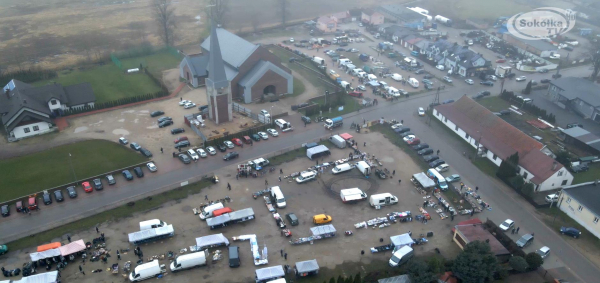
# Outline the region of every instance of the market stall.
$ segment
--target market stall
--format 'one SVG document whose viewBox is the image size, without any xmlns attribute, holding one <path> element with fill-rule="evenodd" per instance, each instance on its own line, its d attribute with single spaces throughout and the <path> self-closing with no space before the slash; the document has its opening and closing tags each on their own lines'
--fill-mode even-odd
<svg viewBox="0 0 600 283">
<path fill-rule="evenodd" d="M 0 281 L 0 283 L 54 283 L 59 282 L 58 271 L 53 271 L 49 272 L 43 273 L 27 276 L 29 277 L 24 277 L 19 280 L 6 280 Z"/>
<path fill-rule="evenodd" d="M 196 245 L 190 247 L 190 251 L 194 252 L 216 247 L 223 246 L 229 246 L 229 242 L 227 238 L 221 233 L 222 234 L 217 234 L 205 236 L 197 238 L 196 239 Z"/>
<path fill-rule="evenodd" d="M 414 174 L 411 180 L 415 186 L 422 187 L 420 188 L 426 189 L 435 187 L 436 185 L 435 181 L 428 177 L 425 173 L 421 172 L 421 173 Z"/>
<path fill-rule="evenodd" d="M 59 249 L 62 256 L 66 256 L 79 252 L 83 251 L 87 248 L 83 240 L 78 240 L 65 245 L 58 248 Z"/>
<path fill-rule="evenodd" d="M 45 250 L 41 252 L 35 252 L 30 254 L 30 257 L 33 262 L 43 259 L 50 258 L 57 256 L 60 256 L 61 254 L 60 250 L 57 248 L 53 249 Z"/>
<path fill-rule="evenodd" d="M 314 260 L 309 260 L 295 263 L 294 270 L 296 274 L 296 276 L 300 277 L 304 277 L 318 274 L 319 270 L 319 266 L 315 258 Z"/>
<path fill-rule="evenodd" d="M 277 265 L 279 266 L 265 267 L 267 268 L 257 269 L 255 272 L 255 281 L 258 283 L 262 283 L 281 278 L 285 278 L 285 273 L 282 265 Z"/>
<path fill-rule="evenodd" d="M 59 242 L 55 242 L 51 243 L 43 245 L 37 247 L 37 252 L 42 252 L 47 250 L 59 248 L 62 244 Z"/>
<path fill-rule="evenodd" d="M 394 247 L 394 251 L 398 250 L 399 249 L 404 246 L 412 246 L 414 243 L 410 233 L 406 233 L 404 234 L 393 236 L 391 236 L 390 239 L 391 242 Z"/>
<path fill-rule="evenodd" d="M 268 257 L 266 245 L 264 249 L 262 256 L 260 255 L 259 248 L 256 235 L 252 234 L 253 235 L 243 235 L 235 237 L 232 237 L 233 241 L 240 241 L 249 240 L 251 245 L 251 252 L 252 252 L 255 265 L 261 265 L 268 264 Z"/>
<path fill-rule="evenodd" d="M 334 237 L 336 234 L 336 230 L 333 225 L 329 224 L 327 225 L 317 226 L 311 228 L 312 236 L 292 240 L 289 242 L 293 245 L 306 243 L 310 242 L 312 244 L 313 241 L 327 238 Z"/>
</svg>

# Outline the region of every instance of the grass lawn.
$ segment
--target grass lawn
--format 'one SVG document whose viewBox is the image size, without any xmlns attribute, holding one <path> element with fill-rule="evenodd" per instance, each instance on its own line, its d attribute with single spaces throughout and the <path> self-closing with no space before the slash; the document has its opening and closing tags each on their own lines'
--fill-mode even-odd
<svg viewBox="0 0 600 283">
<path fill-rule="evenodd" d="M 296 96 L 301 94 L 305 92 L 305 86 L 303 82 L 299 79 L 295 77 L 293 79 L 293 94 L 290 96 Z"/>
<path fill-rule="evenodd" d="M 299 74 L 307 80 L 316 88 L 319 90 L 319 93 L 324 93 L 326 89 L 332 92 L 334 91 L 334 86 L 326 83 L 320 79 L 316 73 L 306 69 L 298 65 L 293 63 L 289 63 L 289 59 L 292 57 L 298 58 L 299 56 L 285 50 L 281 48 L 272 46 L 268 48 L 273 54 L 280 58 L 283 64 L 285 65 L 293 71 Z M 320 71 L 309 62 L 305 61 L 302 64 L 320 73 Z"/>
<path fill-rule="evenodd" d="M 202 181 L 193 184 L 156 195 L 151 198 L 146 198 L 136 202 L 134 206 L 128 206 L 126 205 L 91 216 L 56 228 L 11 242 L 7 244 L 11 250 L 16 250 L 36 246 L 40 243 L 49 242 L 56 238 L 61 237 L 69 233 L 71 234 L 81 230 L 89 229 L 101 223 L 131 216 L 135 213 L 149 210 L 160 206 L 169 201 L 181 199 L 185 198 L 191 195 L 200 193 L 202 189 L 213 183 L 206 181 Z"/>
<path fill-rule="evenodd" d="M 142 162 L 147 159 L 140 154 L 126 147 L 113 142 L 101 140 L 90 140 L 57 147 L 37 153 L 15 158 L 0 160 L 0 187 L 3 192 L 0 196 L 0 201 L 5 201 L 32 194 L 47 189 L 75 181 L 69 160 L 69 154 L 71 154 L 72 167 L 78 179 L 83 179 Z"/>
<path fill-rule="evenodd" d="M 531 10 L 531 7 L 516 3 L 513 1 L 490 1 L 468 0 L 459 0 L 452 4 L 452 10 L 459 15 L 460 18 L 465 19 L 472 18 L 490 20 L 494 20 L 501 16 L 510 17 L 520 12 L 525 12 Z M 443 2 L 447 5 L 447 2 Z"/>
<path fill-rule="evenodd" d="M 360 108 L 359 103 L 357 99 L 347 95 L 344 95 L 344 103 L 343 107 L 344 107 L 342 111 L 338 111 L 338 107 L 340 107 L 341 106 L 332 107 L 331 112 L 332 113 L 329 113 L 325 111 L 323 112 L 323 116 L 330 117 L 334 117 L 357 111 Z M 317 99 L 311 101 L 313 102 L 321 105 L 325 104 L 325 97 L 324 97 Z M 318 116 L 318 112 L 317 114 L 311 116 L 311 118 Z"/>
<path fill-rule="evenodd" d="M 183 58 L 181 57 L 173 55 L 167 51 L 162 51 L 157 53 L 145 56 L 129 58 L 121 60 L 122 66 L 124 70 L 135 68 L 139 68 L 140 63 L 145 67 L 147 67 L 151 74 L 155 77 L 160 80 L 162 77 L 162 72 L 169 69 L 178 68 L 179 64 Z"/>
<path fill-rule="evenodd" d="M 573 173 L 574 177 L 573 184 L 577 184 L 587 182 L 595 181 L 600 175 L 600 164 L 594 163 L 590 163 L 588 164 L 589 170 L 585 172 L 575 173 Z"/>
<path fill-rule="evenodd" d="M 55 82 L 60 83 L 65 86 L 87 82 L 91 84 L 98 103 L 106 102 L 128 97 L 153 93 L 160 91 L 160 87 L 153 82 L 147 75 L 142 73 L 130 74 L 126 74 L 111 62 L 100 66 L 96 66 L 83 70 L 63 71 L 59 72 L 58 77 L 53 79 L 35 82 L 34 85 L 39 86 Z"/>
<path fill-rule="evenodd" d="M 477 157 L 472 159 L 471 158 L 472 163 L 478 168 L 485 173 L 492 177 L 496 177 L 496 173 L 498 169 L 498 166 L 497 166 L 487 158 L 483 157 Z"/>
</svg>

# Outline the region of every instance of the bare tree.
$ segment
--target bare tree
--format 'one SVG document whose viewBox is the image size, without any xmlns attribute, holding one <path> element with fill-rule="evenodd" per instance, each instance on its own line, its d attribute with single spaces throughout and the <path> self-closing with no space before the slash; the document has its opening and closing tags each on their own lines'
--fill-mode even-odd
<svg viewBox="0 0 600 283">
<path fill-rule="evenodd" d="M 288 9 L 289 4 L 289 0 L 276 0 L 279 6 L 279 13 L 281 14 L 282 20 L 282 27 L 284 28 L 286 27 L 287 17 L 290 13 Z"/>
<path fill-rule="evenodd" d="M 171 5 L 171 0 L 154 0 L 152 6 L 154 19 L 159 28 L 159 34 L 163 42 L 167 46 L 173 45 L 175 38 L 175 29 L 176 27 L 174 11 Z"/>
<path fill-rule="evenodd" d="M 205 11 L 207 18 L 207 22 L 210 22 L 211 17 L 214 17 L 214 22 L 224 28 L 226 21 L 227 15 L 229 11 L 229 0 L 208 0 L 208 6 Z"/>
</svg>

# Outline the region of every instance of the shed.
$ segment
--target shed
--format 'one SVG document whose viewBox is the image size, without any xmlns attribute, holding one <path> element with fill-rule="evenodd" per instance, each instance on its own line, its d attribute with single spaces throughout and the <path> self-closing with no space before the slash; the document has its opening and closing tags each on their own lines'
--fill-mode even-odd
<svg viewBox="0 0 600 283">
<path fill-rule="evenodd" d="M 310 229 L 314 237 L 315 236 L 319 236 L 329 234 L 335 234 L 336 230 L 332 224 L 328 224 L 326 225 L 311 227 Z"/>
<path fill-rule="evenodd" d="M 229 246 L 229 242 L 227 238 L 221 233 L 217 234 L 205 236 L 197 238 L 196 239 L 196 246 L 200 249 L 209 248 L 207 247 L 215 246 L 219 246 L 223 245 L 225 246 Z"/>
<path fill-rule="evenodd" d="M 302 274 L 314 273 L 315 274 L 319 271 L 319 266 L 315 258 L 314 260 L 309 260 L 300 262 L 296 262 L 295 267 L 296 273 L 302 276 Z"/>
<path fill-rule="evenodd" d="M 395 249 L 396 250 L 404 246 L 411 246 L 414 242 L 409 233 L 393 236 L 390 237 L 390 240 Z"/>
<path fill-rule="evenodd" d="M 421 173 L 414 174 L 413 177 L 423 188 L 428 188 L 435 187 L 436 185 L 435 181 L 434 181 L 425 174 L 426 173 L 421 172 Z"/>
<path fill-rule="evenodd" d="M 312 160 L 314 158 L 312 157 L 317 158 L 323 155 L 329 155 L 330 153 L 329 149 L 324 145 L 318 145 L 318 146 L 310 148 L 307 151 L 307 157 Z"/>
<path fill-rule="evenodd" d="M 258 269 L 255 272 L 256 278 L 256 282 L 266 282 L 266 280 L 274 279 L 286 276 L 283 268 L 282 265 L 277 265 L 279 266 L 275 266 Z"/>
</svg>

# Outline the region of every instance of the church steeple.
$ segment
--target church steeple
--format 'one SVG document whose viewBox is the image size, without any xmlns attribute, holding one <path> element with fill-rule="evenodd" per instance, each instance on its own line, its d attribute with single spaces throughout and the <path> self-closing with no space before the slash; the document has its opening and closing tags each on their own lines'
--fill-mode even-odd
<svg viewBox="0 0 600 283">
<path fill-rule="evenodd" d="M 222 56 L 218 38 L 216 29 L 217 24 L 211 19 L 210 49 L 209 57 L 209 61 L 208 78 L 212 83 L 214 88 L 217 89 L 225 87 L 228 87 L 229 83 L 226 76 L 224 62 Z"/>
</svg>

